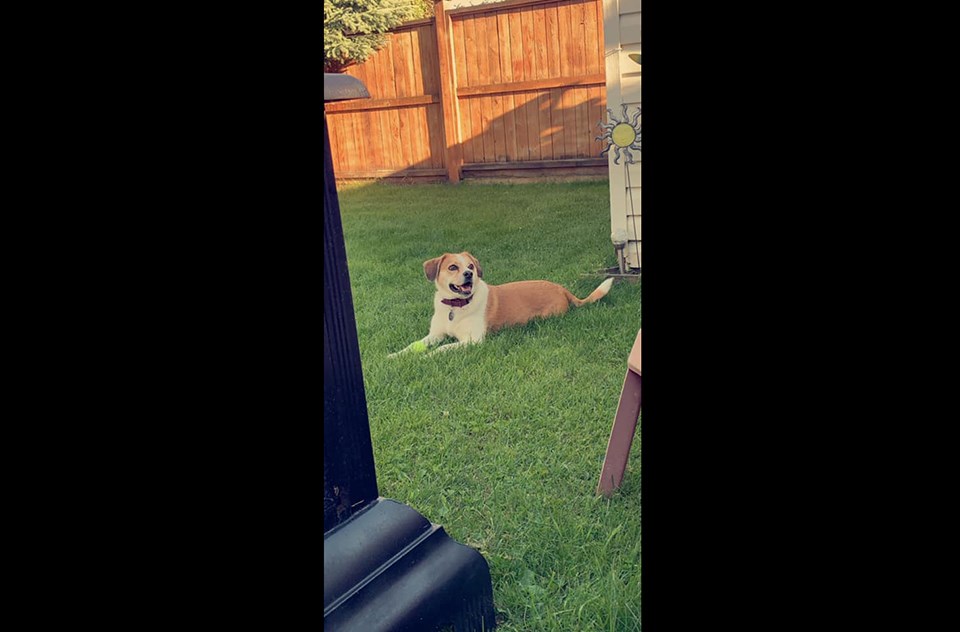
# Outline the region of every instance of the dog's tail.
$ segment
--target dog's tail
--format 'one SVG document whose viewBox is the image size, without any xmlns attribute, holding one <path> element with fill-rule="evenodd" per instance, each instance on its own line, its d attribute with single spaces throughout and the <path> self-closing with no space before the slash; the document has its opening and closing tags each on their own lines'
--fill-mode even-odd
<svg viewBox="0 0 960 632">
<path fill-rule="evenodd" d="M 578 307 L 586 304 L 595 302 L 607 295 L 612 285 L 614 278 L 608 278 L 602 283 L 589 295 L 584 299 L 579 299 L 567 290 L 568 300 Z"/>
</svg>

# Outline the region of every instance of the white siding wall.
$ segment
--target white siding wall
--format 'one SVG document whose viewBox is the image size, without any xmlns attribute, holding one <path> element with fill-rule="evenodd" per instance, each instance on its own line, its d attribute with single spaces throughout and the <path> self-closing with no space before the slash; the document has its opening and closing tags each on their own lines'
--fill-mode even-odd
<svg viewBox="0 0 960 632">
<path fill-rule="evenodd" d="M 641 103 L 641 67 L 628 58 L 628 53 L 641 53 L 641 0 L 603 0 L 606 74 L 607 88 L 607 107 L 611 109 L 617 119 L 621 119 L 621 104 L 628 104 L 628 121 Z M 641 170 L 640 157 L 634 152 L 635 164 L 629 166 L 629 186 L 623 158 L 619 164 L 614 164 L 615 153 L 611 150 L 609 154 L 611 223 L 611 234 L 624 229 L 630 239 L 625 251 L 628 267 L 640 269 L 641 213 Z M 631 199 L 634 212 L 631 214 Z"/>
</svg>

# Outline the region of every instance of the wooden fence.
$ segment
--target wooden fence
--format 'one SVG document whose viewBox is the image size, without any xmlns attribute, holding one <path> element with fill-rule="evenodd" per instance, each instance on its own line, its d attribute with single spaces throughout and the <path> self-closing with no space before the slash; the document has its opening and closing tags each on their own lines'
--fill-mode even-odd
<svg viewBox="0 0 960 632">
<path fill-rule="evenodd" d="M 445 10 L 442 1 L 436 2 L 434 18 L 407 23 L 389 33 L 387 45 L 365 62 L 345 70 L 365 83 L 372 99 L 326 104 L 336 176 L 347 179 L 391 177 L 444 178 L 455 182 L 464 177 L 496 177 L 581 174 L 606 175 L 608 159 L 599 157 L 598 123 L 604 116 L 606 96 L 603 51 L 603 17 L 601 0 L 507 0 L 501 3 Z"/>
</svg>

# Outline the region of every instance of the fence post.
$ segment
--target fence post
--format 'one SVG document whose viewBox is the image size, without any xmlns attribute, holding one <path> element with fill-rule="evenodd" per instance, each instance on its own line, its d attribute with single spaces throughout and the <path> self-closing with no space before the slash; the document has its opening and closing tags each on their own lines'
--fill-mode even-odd
<svg viewBox="0 0 960 632">
<path fill-rule="evenodd" d="M 445 163 L 449 181 L 456 184 L 460 181 L 463 158 L 460 136 L 459 116 L 454 71 L 451 21 L 444 8 L 444 0 L 435 0 L 435 31 L 437 36 L 440 80 L 440 97 L 442 106 L 445 147 Z"/>
</svg>

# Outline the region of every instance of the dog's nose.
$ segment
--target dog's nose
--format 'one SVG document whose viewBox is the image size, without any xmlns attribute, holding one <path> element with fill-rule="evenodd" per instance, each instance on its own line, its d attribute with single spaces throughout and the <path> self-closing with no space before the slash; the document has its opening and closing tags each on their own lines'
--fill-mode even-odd
<svg viewBox="0 0 960 632">
<path fill-rule="evenodd" d="M 467 279 L 471 279 L 473 275 L 473 272 L 469 270 L 468 270 L 464 272 L 464 277 Z"/>
</svg>

